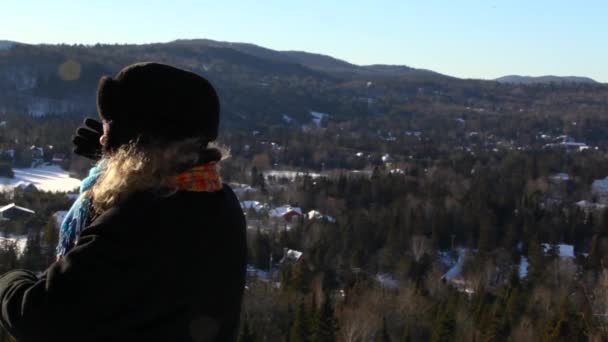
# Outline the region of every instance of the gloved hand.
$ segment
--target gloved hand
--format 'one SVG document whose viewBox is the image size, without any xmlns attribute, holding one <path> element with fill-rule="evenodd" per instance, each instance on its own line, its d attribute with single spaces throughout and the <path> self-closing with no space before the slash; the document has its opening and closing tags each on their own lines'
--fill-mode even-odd
<svg viewBox="0 0 608 342">
<path fill-rule="evenodd" d="M 103 126 L 101 122 L 91 118 L 86 118 L 84 122 L 84 126 L 80 126 L 76 131 L 76 135 L 72 137 L 72 141 L 75 146 L 73 150 L 74 153 L 89 159 L 96 161 L 101 158 L 102 150 L 102 146 L 100 142 L 100 138 L 103 134 Z"/>
</svg>

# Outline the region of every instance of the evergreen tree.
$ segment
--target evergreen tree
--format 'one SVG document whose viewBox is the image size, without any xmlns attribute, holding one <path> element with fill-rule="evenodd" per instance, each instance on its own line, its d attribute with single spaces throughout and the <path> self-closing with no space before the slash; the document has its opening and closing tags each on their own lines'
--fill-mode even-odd
<svg viewBox="0 0 608 342">
<path fill-rule="evenodd" d="M 304 301 L 300 301 L 296 310 L 294 321 L 292 323 L 290 331 L 290 342 L 309 342 L 309 322 L 306 308 L 303 302 Z"/>
<path fill-rule="evenodd" d="M 333 342 L 336 340 L 335 336 L 335 332 L 337 328 L 336 321 L 334 315 L 334 311 L 330 296 L 326 294 L 324 300 L 319 310 L 314 311 L 311 327 L 311 342 Z"/>
<path fill-rule="evenodd" d="M 238 337 L 238 342 L 255 342 L 255 336 L 251 330 L 250 331 L 249 323 L 247 319 L 245 319 L 243 323 L 243 324 L 242 328 Z"/>
<path fill-rule="evenodd" d="M 383 317 L 382 325 L 382 329 L 377 339 L 378 342 L 391 342 L 392 340 L 389 333 L 386 320 L 386 317 Z"/>
<path fill-rule="evenodd" d="M 434 323 L 431 337 L 431 341 L 436 342 L 444 342 L 453 341 L 454 337 L 455 327 L 455 320 L 451 311 L 447 308 L 443 307 L 438 314 L 436 319 Z"/>
<path fill-rule="evenodd" d="M 560 307 L 559 315 L 544 337 L 544 341 L 549 342 L 567 342 L 588 341 L 588 339 L 585 322 L 581 314 L 575 311 L 570 302 L 566 301 Z"/>
</svg>

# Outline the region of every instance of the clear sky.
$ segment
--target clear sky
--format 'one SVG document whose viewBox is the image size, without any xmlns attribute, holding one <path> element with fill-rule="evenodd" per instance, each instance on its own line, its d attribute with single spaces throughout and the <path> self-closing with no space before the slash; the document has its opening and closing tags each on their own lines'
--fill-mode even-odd
<svg viewBox="0 0 608 342">
<path fill-rule="evenodd" d="M 221 1 L 185 0 L 160 1 L 154 0 L 107 0 L 103 1 L 75 0 L 6 0 L 1 4 L 0 39 L 32 43 L 132 43 L 165 42 L 180 38 L 207 38 L 217 40 L 252 43 L 277 50 L 300 50 L 326 54 L 358 64 L 400 64 L 433 70 L 458 77 L 473 78 L 493 78 L 509 74 L 534 75 L 566 75 L 587 76 L 608 84 L 608 0 L 393 0 L 263 0 Z"/>
</svg>

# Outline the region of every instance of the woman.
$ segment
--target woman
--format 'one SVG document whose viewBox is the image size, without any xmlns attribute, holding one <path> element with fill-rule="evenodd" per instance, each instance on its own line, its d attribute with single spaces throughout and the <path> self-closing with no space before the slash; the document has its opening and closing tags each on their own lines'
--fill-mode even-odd
<svg viewBox="0 0 608 342">
<path fill-rule="evenodd" d="M 207 80 L 193 73 L 159 63 L 140 63 L 126 67 L 114 78 L 102 77 L 97 96 L 98 111 L 103 124 L 87 121 L 88 129 L 81 128 L 74 140 L 76 153 L 89 157 L 104 156 L 82 185 L 83 191 L 62 227 L 57 261 L 40 276 L 25 270 L 11 271 L 0 278 L 1 325 L 20 341 L 235 341 L 245 278 L 246 247 L 245 236 L 245 220 L 237 198 L 229 187 L 221 183 L 217 168 L 222 153 L 208 145 L 217 138 L 219 119 L 219 99 Z"/>
</svg>

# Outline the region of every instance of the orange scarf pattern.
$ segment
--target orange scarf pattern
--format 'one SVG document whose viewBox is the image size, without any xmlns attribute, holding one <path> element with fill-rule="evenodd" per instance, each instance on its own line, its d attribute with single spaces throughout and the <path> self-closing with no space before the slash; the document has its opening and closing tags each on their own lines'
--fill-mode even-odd
<svg viewBox="0 0 608 342">
<path fill-rule="evenodd" d="M 200 192 L 215 192 L 222 189 L 222 183 L 218 167 L 217 162 L 209 162 L 189 169 L 173 177 L 169 182 L 171 186 L 181 190 Z"/>
</svg>

